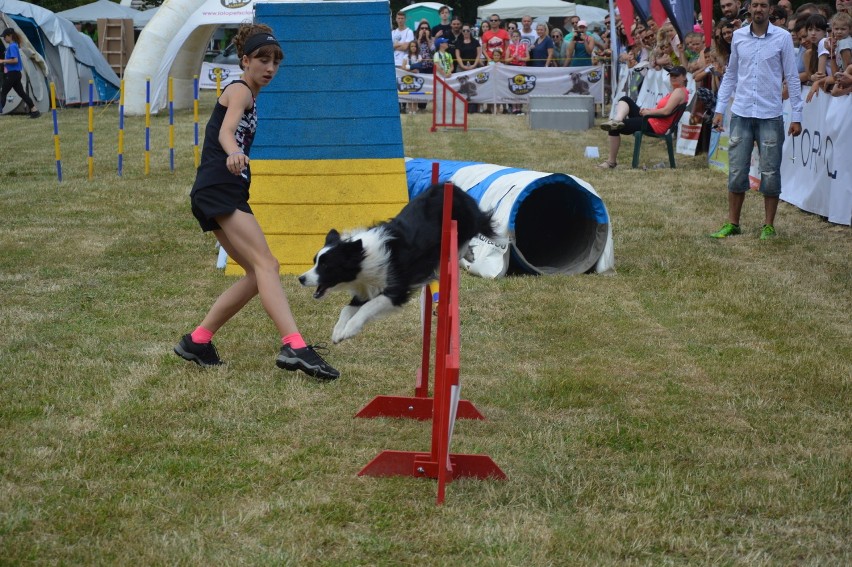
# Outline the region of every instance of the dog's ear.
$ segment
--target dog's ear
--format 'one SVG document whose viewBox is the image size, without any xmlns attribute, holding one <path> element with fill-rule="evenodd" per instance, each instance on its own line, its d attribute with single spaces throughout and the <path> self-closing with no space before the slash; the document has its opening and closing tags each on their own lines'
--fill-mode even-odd
<svg viewBox="0 0 852 567">
<path fill-rule="evenodd" d="M 328 233 L 325 240 L 325 246 L 329 246 L 335 244 L 341 240 L 339 232 L 335 229 L 331 229 Z"/>
</svg>

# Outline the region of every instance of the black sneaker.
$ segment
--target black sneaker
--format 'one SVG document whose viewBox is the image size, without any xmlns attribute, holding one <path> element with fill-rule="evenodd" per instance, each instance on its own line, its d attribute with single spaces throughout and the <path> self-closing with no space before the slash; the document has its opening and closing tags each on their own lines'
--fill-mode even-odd
<svg viewBox="0 0 852 567">
<path fill-rule="evenodd" d="M 33 119 L 40 117 L 41 115 L 40 111 L 36 110 L 30 112 L 29 117 Z"/>
<path fill-rule="evenodd" d="M 300 370 L 311 376 L 325 380 L 333 380 L 339 377 L 340 372 L 331 366 L 317 353 L 316 348 L 327 350 L 321 346 L 308 345 L 304 348 L 294 349 L 289 344 L 282 346 L 279 354 L 276 359 L 276 365 L 280 368 L 291 371 Z"/>
<path fill-rule="evenodd" d="M 185 334 L 174 348 L 174 352 L 186 360 L 194 362 L 200 366 L 204 367 L 221 365 L 223 364 L 213 343 L 196 343 L 192 341 L 190 334 Z"/>
</svg>

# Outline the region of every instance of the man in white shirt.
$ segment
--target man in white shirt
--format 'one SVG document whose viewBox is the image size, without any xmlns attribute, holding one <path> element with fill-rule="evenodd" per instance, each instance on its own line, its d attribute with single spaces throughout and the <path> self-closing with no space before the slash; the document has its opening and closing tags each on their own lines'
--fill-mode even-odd
<svg viewBox="0 0 852 567">
<path fill-rule="evenodd" d="M 521 42 L 529 46 L 533 44 L 537 38 L 537 34 L 532 27 L 532 17 L 528 15 L 524 15 L 521 19 L 521 26 L 518 31 L 520 32 L 521 38 Z"/>
<path fill-rule="evenodd" d="M 392 30 L 392 38 L 394 53 L 394 63 L 396 67 L 401 67 L 410 43 L 414 40 L 414 35 L 412 30 L 406 26 L 406 17 L 404 13 L 398 12 L 396 16 L 397 27 Z"/>
<path fill-rule="evenodd" d="M 770 8 L 768 0 L 750 0 L 751 24 L 734 31 L 729 64 L 719 89 L 713 124 L 715 129 L 722 130 L 723 115 L 732 95 L 734 96 L 729 147 L 728 220 L 719 231 L 710 236 L 723 238 L 741 233 L 740 215 L 749 183 L 750 157 L 756 142 L 760 156 L 760 191 L 764 197 L 765 220 L 760 235 L 761 241 L 775 236 L 774 220 L 781 191 L 780 166 L 784 140 L 782 94 L 782 83 L 786 79 L 792 111 L 792 121 L 788 131 L 789 135 L 796 136 L 800 135 L 803 106 L 794 48 L 790 34 L 784 29 L 770 24 L 768 19 Z"/>
</svg>

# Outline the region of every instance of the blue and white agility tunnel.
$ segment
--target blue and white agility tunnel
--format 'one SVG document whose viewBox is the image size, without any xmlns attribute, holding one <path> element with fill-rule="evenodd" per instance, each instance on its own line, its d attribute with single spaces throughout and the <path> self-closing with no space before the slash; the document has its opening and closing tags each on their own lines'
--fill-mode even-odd
<svg viewBox="0 0 852 567">
<path fill-rule="evenodd" d="M 439 183 L 452 182 L 472 196 L 483 210 L 493 210 L 498 237 L 503 238 L 504 260 L 500 274 L 491 264 L 484 273 L 474 268 L 470 270 L 485 276 L 497 277 L 509 270 L 537 274 L 560 274 L 567 275 L 591 272 L 608 272 L 614 270 L 614 254 L 610 218 L 601 198 L 588 183 L 573 176 L 559 173 L 545 173 L 490 164 L 422 159 L 408 159 L 405 165 L 410 199 L 431 186 L 433 162 L 439 163 Z M 473 241 L 471 246 L 476 256 L 477 242 Z"/>
</svg>

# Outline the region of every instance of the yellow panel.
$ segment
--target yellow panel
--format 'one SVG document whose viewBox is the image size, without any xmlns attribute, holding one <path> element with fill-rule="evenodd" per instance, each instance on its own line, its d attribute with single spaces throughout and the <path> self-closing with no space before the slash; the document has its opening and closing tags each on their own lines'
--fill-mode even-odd
<svg viewBox="0 0 852 567">
<path fill-rule="evenodd" d="M 253 206 L 254 213 L 265 234 L 326 234 L 331 227 L 340 230 L 369 226 L 397 215 L 404 205 L 403 203 L 350 205 L 266 205 L 258 207 Z"/>
<path fill-rule="evenodd" d="M 313 256 L 323 244 L 325 236 L 330 228 L 344 230 L 359 227 L 366 227 L 395 216 L 409 200 L 404 159 L 365 159 L 361 160 L 260 160 L 252 161 L 251 205 L 257 219 L 266 234 L 270 248 L 280 263 L 282 274 L 299 274 L 311 268 Z M 243 269 L 229 260 L 225 273 L 229 275 L 244 275 Z"/>
<path fill-rule="evenodd" d="M 280 203 L 306 203 L 319 204 L 407 202 L 407 180 L 404 172 L 392 174 L 366 174 L 355 176 L 327 176 L 319 174 L 311 176 L 268 176 L 260 177 L 253 174 L 251 190 L 251 204 Z"/>
<path fill-rule="evenodd" d="M 340 175 L 345 176 L 382 173 L 405 173 L 405 162 L 403 158 L 397 159 L 319 160 L 252 160 L 251 167 L 253 178 L 258 175 L 311 176 L 319 174 L 328 175 Z"/>
</svg>

